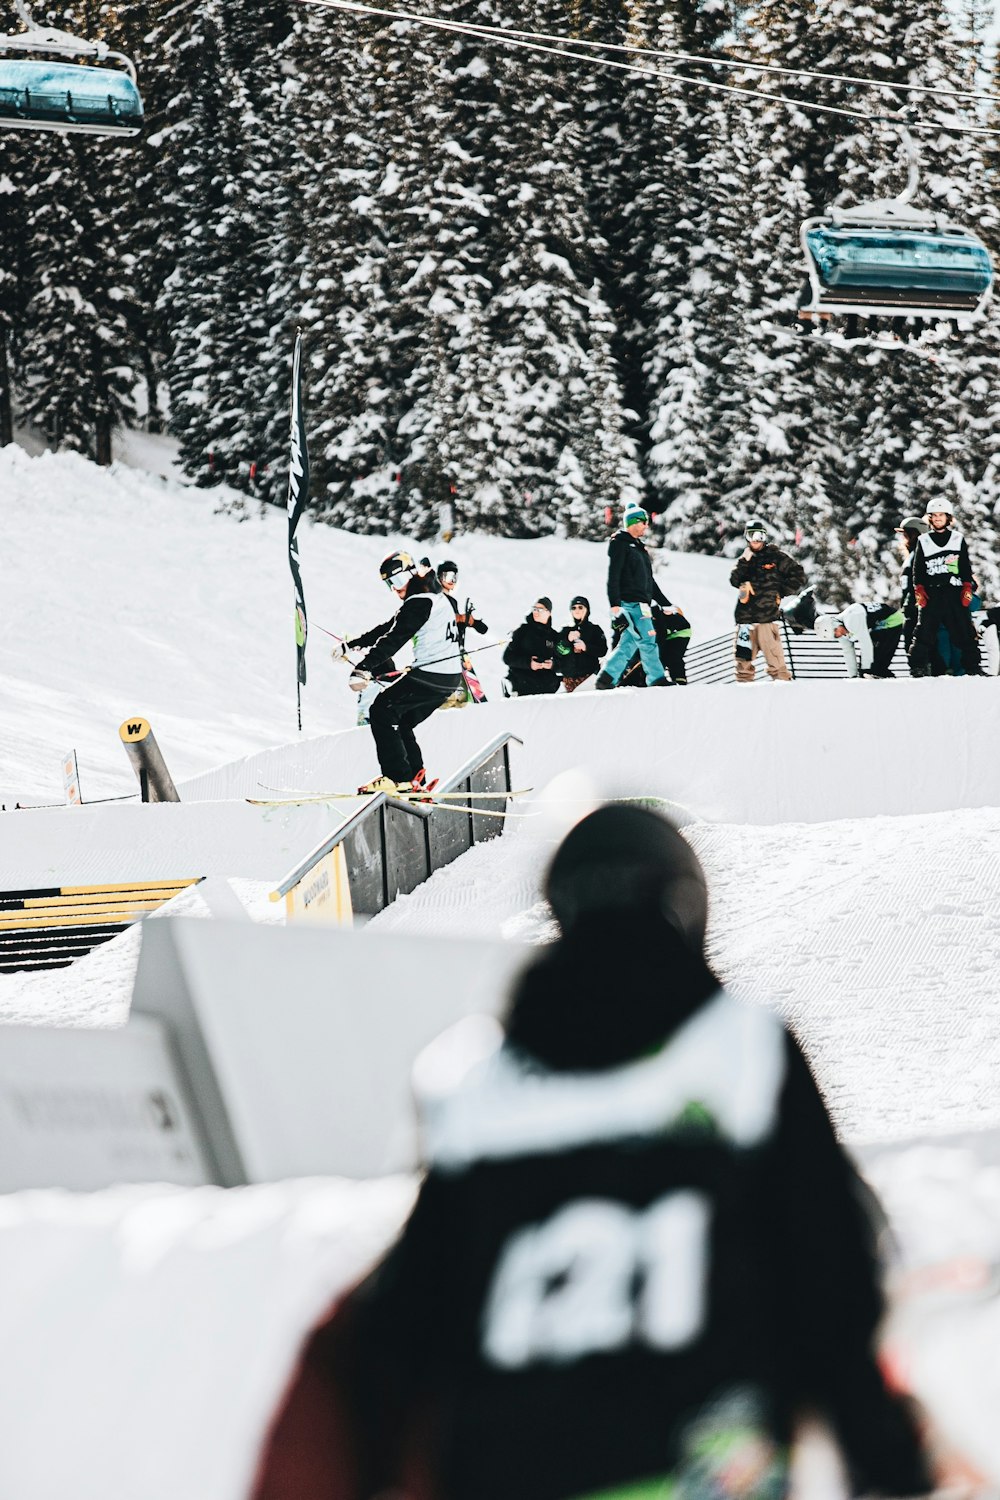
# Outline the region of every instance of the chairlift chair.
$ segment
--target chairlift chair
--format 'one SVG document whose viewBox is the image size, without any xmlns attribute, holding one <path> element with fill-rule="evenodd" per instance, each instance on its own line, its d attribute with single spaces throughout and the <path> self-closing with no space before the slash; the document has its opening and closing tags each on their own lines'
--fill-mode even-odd
<svg viewBox="0 0 1000 1500">
<path fill-rule="evenodd" d="M 901 132 L 909 160 L 908 186 L 898 197 L 832 211 L 804 221 L 799 235 L 808 268 L 808 286 L 799 309 L 800 320 L 821 327 L 836 315 L 847 315 L 849 336 L 855 331 L 858 319 L 891 318 L 894 331 L 904 337 L 906 320 L 933 321 L 982 318 L 992 293 L 994 273 L 990 252 L 976 233 L 941 216 L 911 207 L 919 176 L 919 165 L 914 145 L 905 129 Z"/>
<path fill-rule="evenodd" d="M 44 130 L 109 137 L 138 135 L 143 124 L 143 109 L 134 63 L 124 54 L 111 50 L 105 43 L 86 40 L 57 29 L 37 27 L 24 0 L 15 0 L 16 8 L 27 29 L 15 35 L 0 35 L 0 128 L 19 130 Z M 63 59 L 93 57 L 97 64 L 78 64 Z M 50 54 L 45 59 L 29 54 Z M 25 52 L 29 57 L 8 56 Z M 121 65 L 104 67 L 105 61 Z"/>
</svg>

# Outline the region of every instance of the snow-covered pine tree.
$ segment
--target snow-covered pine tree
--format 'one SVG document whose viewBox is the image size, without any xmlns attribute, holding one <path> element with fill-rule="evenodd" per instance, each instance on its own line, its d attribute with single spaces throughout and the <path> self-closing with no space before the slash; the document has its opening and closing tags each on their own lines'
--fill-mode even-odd
<svg viewBox="0 0 1000 1500">
<path fill-rule="evenodd" d="M 481 518 L 491 528 L 515 534 L 536 534 L 559 526 L 570 530 L 603 531 L 603 506 L 641 488 L 609 332 L 613 323 L 602 279 L 608 247 L 590 217 L 577 86 L 579 64 L 497 51 L 491 63 L 497 91 L 497 122 L 490 143 L 496 210 L 490 225 L 489 263 L 492 294 L 485 314 L 492 357 L 493 417 L 500 447 L 508 456 L 507 472 L 485 476 Z M 541 32 L 565 32 L 565 14 L 540 0 L 504 20 Z M 608 493 L 608 453 L 618 453 L 612 493 Z"/>
<path fill-rule="evenodd" d="M 268 339 L 269 221 L 259 187 L 268 126 L 260 111 L 274 65 L 275 6 L 247 8 L 233 0 L 180 0 L 164 19 L 173 30 L 164 40 L 164 65 L 170 68 L 175 90 L 165 106 L 164 153 L 158 168 L 164 203 L 174 223 L 183 224 L 176 264 L 164 282 L 159 303 L 170 325 L 167 371 L 171 402 L 171 428 L 178 437 L 184 469 L 201 485 L 222 480 L 252 490 L 252 471 L 263 461 L 267 415 L 263 400 Z"/>
<path fill-rule="evenodd" d="M 276 277 L 271 296 L 285 320 L 277 354 L 286 365 L 296 325 L 302 328 L 306 347 L 305 376 L 315 514 L 356 530 L 386 531 L 399 525 L 401 514 L 396 437 L 402 380 L 396 355 L 398 316 L 399 253 L 389 224 L 403 183 L 397 158 L 399 133 L 411 130 L 400 109 L 405 48 L 400 41 L 413 29 L 326 11 L 302 11 L 282 49 L 283 85 L 279 124 L 287 177 L 283 204 L 276 218 Z"/>
<path fill-rule="evenodd" d="M 857 591 L 879 595 L 895 588 L 894 528 L 902 512 L 921 513 L 936 499 L 960 513 L 972 536 L 981 535 L 984 577 L 995 579 L 996 532 L 990 497 L 982 492 L 987 459 L 981 445 L 985 425 L 975 409 L 998 375 L 996 315 L 936 348 L 933 360 L 904 352 L 863 356 L 836 383 L 832 394 L 840 420 L 857 421 L 848 404 L 853 399 L 864 420 L 853 447 L 846 449 L 845 515 L 854 545 L 840 566 Z M 846 0 L 836 0 L 827 12 L 832 26 L 853 43 L 832 54 L 832 67 L 850 54 L 856 71 L 891 82 L 962 88 L 968 81 L 967 45 L 955 34 L 953 19 L 936 0 L 907 0 L 907 4 L 880 4 L 869 9 L 862 47 L 852 34 L 853 10 Z M 921 162 L 921 181 L 914 204 L 974 228 L 995 242 L 997 229 L 996 205 L 990 206 L 981 142 L 948 129 L 957 123 L 976 124 L 976 113 L 959 102 L 916 96 L 920 121 L 932 128 L 913 130 Z M 906 157 L 898 132 L 885 129 L 877 134 L 845 137 L 833 159 L 842 204 L 892 196 L 906 184 Z M 901 90 L 881 95 L 884 108 L 905 103 Z"/>
<path fill-rule="evenodd" d="M 30 155 L 19 142 L 12 141 L 0 167 L 0 447 L 13 441 L 15 386 L 18 368 L 18 352 L 24 329 L 26 302 L 24 257 L 27 239 L 25 223 L 25 179 L 29 169 Z"/>
<path fill-rule="evenodd" d="M 777 102 L 742 110 L 740 131 L 748 165 L 744 204 L 746 227 L 740 248 L 746 278 L 747 308 L 744 323 L 746 359 L 741 378 L 743 397 L 729 430 L 729 466 L 721 476 L 723 510 L 735 550 L 744 520 L 757 514 L 766 518 L 776 541 L 808 563 L 810 531 L 806 518 L 810 496 L 829 491 L 814 475 L 803 489 L 805 471 L 818 450 L 836 464 L 837 439 L 819 395 L 813 355 L 798 331 L 797 298 L 804 275 L 798 238 L 800 222 L 823 200 L 825 160 L 845 123 Z M 744 46 L 752 61 L 816 69 L 824 60 L 822 9 L 809 0 L 763 0 L 745 16 Z M 828 98 L 827 87 L 779 76 L 745 74 L 734 81 L 760 92 L 819 102 Z"/>
<path fill-rule="evenodd" d="M 667 537 L 674 543 L 716 549 L 721 521 L 719 475 L 726 469 L 725 449 L 732 423 L 726 411 L 743 398 L 740 364 L 743 292 L 738 245 L 745 210 L 740 181 L 746 166 L 742 141 L 733 134 L 734 117 L 722 96 L 699 85 L 728 76 L 713 69 L 639 53 L 633 61 L 654 71 L 688 74 L 691 84 L 633 79 L 626 99 L 624 169 L 630 192 L 620 220 L 625 234 L 619 241 L 626 289 L 629 386 L 641 412 L 646 475 L 653 510 L 668 513 Z M 644 47 L 709 56 L 716 51 L 732 20 L 728 5 L 710 0 L 702 5 L 639 6 L 633 11 L 630 41 Z"/>
<path fill-rule="evenodd" d="M 17 192 L 14 198 L 22 212 L 19 273 L 23 312 L 19 343 L 19 363 L 23 376 L 21 403 L 25 416 L 39 426 L 53 445 L 74 448 L 107 465 L 112 459 L 112 432 L 133 410 L 134 361 L 126 309 L 130 293 L 117 230 L 131 189 L 128 145 L 85 137 L 46 135 L 33 137 L 30 152 L 16 144 L 10 156 Z M 73 4 L 34 7 L 35 23 L 56 25 L 80 35 L 116 43 L 113 12 L 107 17 L 97 4 L 76 0 Z"/>
</svg>

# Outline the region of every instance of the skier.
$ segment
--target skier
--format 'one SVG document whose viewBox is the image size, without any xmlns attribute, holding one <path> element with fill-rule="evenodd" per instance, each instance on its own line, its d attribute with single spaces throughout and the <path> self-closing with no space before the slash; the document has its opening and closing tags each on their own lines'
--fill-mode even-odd
<svg viewBox="0 0 1000 1500">
<path fill-rule="evenodd" d="M 600 670 L 601 660 L 608 649 L 606 637 L 601 627 L 591 619 L 589 600 L 584 596 L 576 595 L 570 603 L 571 622 L 560 631 L 557 649 L 562 659 L 562 679 L 564 690 L 569 694 Z"/>
<path fill-rule="evenodd" d="M 879 678 L 893 678 L 890 666 L 904 628 L 904 612 L 889 605 L 867 605 L 853 602 L 838 613 L 817 616 L 814 627 L 815 633 L 822 640 L 841 639 L 849 674 Z"/>
<path fill-rule="evenodd" d="M 928 529 L 927 523 L 919 517 L 907 516 L 902 518 L 895 530 L 899 536 L 902 555 L 901 580 L 902 590 L 901 605 L 904 616 L 903 636 L 905 649 L 909 652 L 917 622 L 917 608 L 913 590 L 912 574 L 914 553 L 919 539 Z"/>
<path fill-rule="evenodd" d="M 612 612 L 612 629 L 619 631 L 619 640 L 595 682 L 596 690 L 609 690 L 617 687 L 637 649 L 641 659 L 648 687 L 671 686 L 664 673 L 657 649 L 652 613 L 652 604 L 670 605 L 654 577 L 651 562 L 641 539 L 648 529 L 649 517 L 642 507 L 631 505 L 624 510 L 622 526 L 609 543 L 608 597 Z"/>
<path fill-rule="evenodd" d="M 552 603 L 548 596 L 540 596 L 521 625 L 516 628 L 502 657 L 509 670 L 510 688 L 515 696 L 550 694 L 559 690 L 560 674 L 556 667 L 558 643 L 558 637 L 551 623 Z"/>
<path fill-rule="evenodd" d="M 364 634 L 342 643 L 341 655 L 352 649 L 370 648 L 367 655 L 356 665 L 353 681 L 362 680 L 404 643 L 413 640 L 413 666 L 379 695 L 370 707 L 370 723 L 382 774 L 358 789 L 361 794 L 420 789 L 426 782 L 423 758 L 412 729 L 443 704 L 463 682 L 454 610 L 442 592 L 432 569 L 421 576 L 410 554 L 396 551 L 384 560 L 379 570 L 383 580 L 403 602 L 395 616 Z"/>
<path fill-rule="evenodd" d="M 764 522 L 756 518 L 747 523 L 743 534 L 747 545 L 731 574 L 730 584 L 739 590 L 735 614 L 737 627 L 735 639 L 736 681 L 750 684 L 755 680 L 754 658 L 759 650 L 763 652 L 770 680 L 789 681 L 790 675 L 784 657 L 779 623 L 781 596 L 800 593 L 805 584 L 805 574 L 800 564 L 768 541 L 768 531 Z"/>
<path fill-rule="evenodd" d="M 443 591 L 454 609 L 462 662 L 464 685 L 445 706 L 464 706 L 470 702 L 486 703 L 486 697 L 466 650 L 466 633 L 470 627 L 480 634 L 485 634 L 488 629 L 487 624 L 475 616 L 473 603 L 469 598 L 461 611 L 455 591 L 457 585 L 458 567 L 452 560 L 444 560 L 437 566 L 437 577 Z"/>
<path fill-rule="evenodd" d="M 970 608 L 974 594 L 972 567 L 965 538 L 953 525 L 954 517 L 945 507 L 936 503 L 927 514 L 928 531 L 921 535 L 914 550 L 912 580 L 918 618 L 909 653 L 912 676 L 944 675 L 946 671 L 937 644 L 938 631 L 943 626 L 958 652 L 966 675 L 982 676 L 978 643 L 970 614 Z"/>
<path fill-rule="evenodd" d="M 426 1050 L 415 1070 L 427 1168 L 411 1218 L 385 1259 L 312 1338 L 272 1435 L 255 1500 L 334 1495 L 341 1500 L 402 1493 L 427 1500 L 573 1500 L 577 1497 L 696 1497 L 700 1500 L 780 1500 L 787 1492 L 787 1450 L 799 1415 L 820 1414 L 838 1440 L 854 1494 L 919 1495 L 932 1487 L 909 1410 L 887 1391 L 871 1347 L 883 1308 L 864 1191 L 835 1133 L 798 1042 L 771 1010 L 738 1002 L 725 993 L 703 957 L 708 901 L 701 865 L 678 831 L 650 810 L 616 805 L 591 813 L 566 836 L 547 875 L 547 894 L 561 932 L 517 982 L 503 1034 L 492 1019 L 468 1018 Z"/>
<path fill-rule="evenodd" d="M 464 607 L 460 609 L 456 592 L 458 572 L 457 564 L 450 560 L 445 560 L 440 563 L 437 569 L 437 576 L 442 590 L 451 602 L 455 610 L 461 648 L 464 652 L 466 632 L 471 628 L 479 634 L 486 634 L 489 626 L 475 614 L 475 607 L 470 598 L 465 600 Z"/>
</svg>

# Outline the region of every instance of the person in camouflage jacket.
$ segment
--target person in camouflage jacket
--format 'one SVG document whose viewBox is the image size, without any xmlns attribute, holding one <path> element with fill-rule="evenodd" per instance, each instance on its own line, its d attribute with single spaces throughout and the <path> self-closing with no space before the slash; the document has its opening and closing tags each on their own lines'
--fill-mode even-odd
<svg viewBox="0 0 1000 1500">
<path fill-rule="evenodd" d="M 755 677 L 754 659 L 759 650 L 763 652 L 771 680 L 790 680 L 781 642 L 779 619 L 781 598 L 800 592 L 805 585 L 805 574 L 800 564 L 768 541 L 767 529 L 763 522 L 755 519 L 748 523 L 744 533 L 748 545 L 731 572 L 730 583 L 739 593 L 734 617 L 737 625 L 735 643 L 736 677 L 739 682 L 753 682 Z"/>
</svg>

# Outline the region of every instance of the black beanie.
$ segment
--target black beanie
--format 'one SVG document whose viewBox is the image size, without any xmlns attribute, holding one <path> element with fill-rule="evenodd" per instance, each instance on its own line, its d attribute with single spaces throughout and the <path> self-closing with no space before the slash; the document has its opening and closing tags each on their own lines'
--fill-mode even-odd
<svg viewBox="0 0 1000 1500">
<path fill-rule="evenodd" d="M 580 605 L 586 608 L 589 613 L 590 609 L 589 600 L 584 596 L 575 596 L 570 602 L 570 606 L 571 610 L 575 606 Z"/>
<path fill-rule="evenodd" d="M 535 604 L 542 604 L 548 611 L 551 615 L 552 609 L 552 600 L 546 596 L 539 596 Z"/>
</svg>

